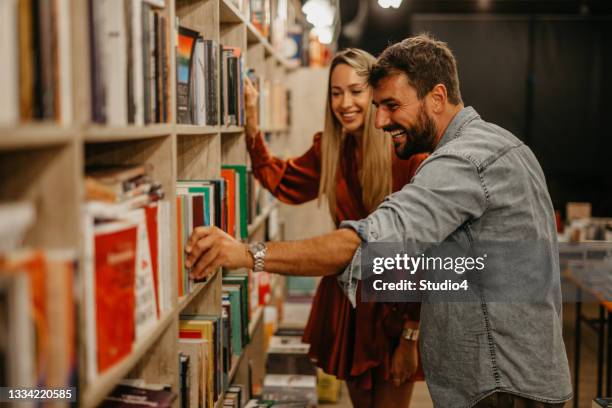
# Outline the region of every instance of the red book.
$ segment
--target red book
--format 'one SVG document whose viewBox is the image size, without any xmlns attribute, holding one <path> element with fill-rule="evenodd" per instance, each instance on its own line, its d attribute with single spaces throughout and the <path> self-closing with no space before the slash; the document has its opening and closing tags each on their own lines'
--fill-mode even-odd
<svg viewBox="0 0 612 408">
<path fill-rule="evenodd" d="M 192 215 L 193 213 L 192 222 L 192 228 L 194 231 L 197 227 L 205 225 L 204 218 L 204 195 L 191 195 L 192 203 Z"/>
<path fill-rule="evenodd" d="M 236 204 L 235 200 L 236 198 L 236 183 L 235 170 L 231 169 L 221 169 L 221 176 L 225 179 L 227 187 L 227 207 L 226 205 L 227 213 L 227 232 L 231 235 L 235 237 L 236 235 L 235 222 L 236 216 L 235 212 Z"/>
<path fill-rule="evenodd" d="M 145 208 L 147 230 L 151 260 L 153 274 L 157 315 L 159 319 L 160 312 L 159 295 L 159 273 L 158 234 L 158 205 L 154 202 Z"/>
<path fill-rule="evenodd" d="M 95 285 L 98 370 L 102 372 L 109 368 L 131 352 L 132 346 L 135 336 L 135 277 L 137 242 L 137 226 L 128 224 L 115 223 L 103 226 L 101 231 L 96 231 L 95 240 Z"/>
</svg>

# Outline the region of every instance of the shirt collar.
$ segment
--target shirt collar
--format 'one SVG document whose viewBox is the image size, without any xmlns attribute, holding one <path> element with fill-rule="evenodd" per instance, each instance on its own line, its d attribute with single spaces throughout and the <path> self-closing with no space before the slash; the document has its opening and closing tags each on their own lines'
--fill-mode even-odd
<svg viewBox="0 0 612 408">
<path fill-rule="evenodd" d="M 434 150 L 436 150 L 440 148 L 458 136 L 460 131 L 463 127 L 466 124 L 472 120 L 479 117 L 478 113 L 477 113 L 473 107 L 469 106 L 464 108 L 456 114 L 449 124 L 440 141 Z"/>
</svg>

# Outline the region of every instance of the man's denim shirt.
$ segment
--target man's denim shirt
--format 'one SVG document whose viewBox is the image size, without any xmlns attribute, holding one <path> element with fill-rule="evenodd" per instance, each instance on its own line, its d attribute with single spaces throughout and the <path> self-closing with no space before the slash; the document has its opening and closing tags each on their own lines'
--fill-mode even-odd
<svg viewBox="0 0 612 408">
<path fill-rule="evenodd" d="M 540 401 L 552 403 L 567 401 L 572 397 L 569 368 L 562 336 L 561 301 L 557 238 L 552 206 L 541 167 L 530 149 L 508 131 L 482 120 L 473 108 L 468 107 L 461 110 L 450 123 L 435 151 L 421 165 L 411 183 L 387 198 L 376 211 L 363 220 L 342 222 L 341 227 L 355 229 L 364 243 L 379 242 L 396 242 L 443 243 L 463 237 L 469 241 L 546 242 L 544 257 L 550 267 L 545 272 L 535 268 L 528 257 L 518 255 L 484 272 L 499 276 L 520 291 L 535 274 L 546 273 L 550 282 L 536 302 L 496 302 L 485 289 L 478 302 L 424 302 L 421 311 L 420 353 L 427 383 L 436 408 L 469 407 L 498 390 Z M 360 249 L 338 280 L 351 302 L 355 306 L 357 281 L 362 278 Z"/>
</svg>

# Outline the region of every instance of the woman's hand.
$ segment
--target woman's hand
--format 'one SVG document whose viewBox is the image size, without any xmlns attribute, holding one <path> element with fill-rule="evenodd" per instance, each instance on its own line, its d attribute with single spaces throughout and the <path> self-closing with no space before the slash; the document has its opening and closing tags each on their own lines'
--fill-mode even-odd
<svg viewBox="0 0 612 408">
<path fill-rule="evenodd" d="M 193 279 L 199 279 L 207 277 L 212 274 L 220 267 L 224 267 L 234 269 L 245 267 L 252 268 L 252 257 L 248 251 L 248 247 L 217 227 L 197 227 L 193 231 L 187 243 L 185 250 L 187 254 L 186 266 L 191 268 L 190 277 Z"/>
<path fill-rule="evenodd" d="M 244 80 L 244 84 L 246 127 L 247 142 L 255 136 L 259 129 L 258 116 L 258 99 L 259 95 L 249 78 L 245 76 Z"/>
<path fill-rule="evenodd" d="M 418 365 L 418 353 L 417 342 L 401 338 L 399 342 L 398 346 L 393 354 L 391 362 L 391 372 L 392 380 L 395 386 L 399 386 L 400 385 L 409 379 L 416 373 Z"/>
</svg>

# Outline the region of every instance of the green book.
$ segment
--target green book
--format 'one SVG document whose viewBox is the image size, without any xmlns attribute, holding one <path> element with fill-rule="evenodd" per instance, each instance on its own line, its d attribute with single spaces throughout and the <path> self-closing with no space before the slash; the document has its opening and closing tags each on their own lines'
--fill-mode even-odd
<svg viewBox="0 0 612 408">
<path fill-rule="evenodd" d="M 242 331 L 241 335 L 243 344 L 248 344 L 250 340 L 249 337 L 249 302 L 248 275 L 234 273 L 230 274 L 227 274 L 222 277 L 222 285 L 240 285 L 240 291 L 241 303 L 240 301 L 242 324 Z"/>
<path fill-rule="evenodd" d="M 239 356 L 242 352 L 243 347 L 242 334 L 242 327 L 241 308 L 240 289 L 239 285 L 223 285 L 222 288 L 223 292 L 227 294 L 230 302 L 231 320 L 231 341 L 232 353 Z"/>
</svg>

